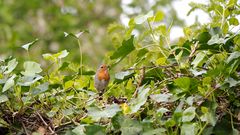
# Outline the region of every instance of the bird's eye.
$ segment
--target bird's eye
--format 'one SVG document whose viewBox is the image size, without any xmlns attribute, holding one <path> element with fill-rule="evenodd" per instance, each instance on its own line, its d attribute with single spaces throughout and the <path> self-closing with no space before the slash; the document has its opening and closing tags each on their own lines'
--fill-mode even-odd
<svg viewBox="0 0 240 135">
<path fill-rule="evenodd" d="M 99 67 L 102 68 L 103 68 L 103 66 Z"/>
</svg>

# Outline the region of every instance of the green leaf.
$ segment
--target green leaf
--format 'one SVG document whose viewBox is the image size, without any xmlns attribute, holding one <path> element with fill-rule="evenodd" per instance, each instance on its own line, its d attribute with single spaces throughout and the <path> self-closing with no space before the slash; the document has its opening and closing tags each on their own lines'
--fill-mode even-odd
<svg viewBox="0 0 240 135">
<path fill-rule="evenodd" d="M 133 71 L 121 71 L 123 72 L 119 72 L 115 74 L 115 78 L 119 80 L 123 80 L 127 78 L 129 76 L 133 74 Z"/>
<path fill-rule="evenodd" d="M 199 41 L 199 43 L 206 43 L 211 39 L 211 35 L 207 32 L 202 32 L 204 33 L 199 34 L 197 38 Z"/>
<path fill-rule="evenodd" d="M 93 119 L 93 120 L 97 121 L 101 119 L 99 118 L 107 118 L 112 117 L 118 112 L 122 110 L 120 109 L 119 105 L 115 104 L 111 104 L 113 105 L 106 106 L 106 108 L 102 110 L 96 107 L 91 107 L 87 108 L 88 112 L 88 115 L 92 117 Z"/>
<path fill-rule="evenodd" d="M 172 94 L 168 93 L 164 94 L 160 94 L 150 95 L 150 98 L 155 101 L 159 103 L 160 102 L 171 102 L 173 101 L 169 99 L 172 97 Z"/>
<path fill-rule="evenodd" d="M 85 131 L 86 135 L 106 135 L 104 127 L 97 125 L 88 125 L 90 126 L 85 126 L 85 127 L 86 133 Z"/>
<path fill-rule="evenodd" d="M 189 77 L 180 77 L 182 78 L 178 78 L 174 80 L 174 83 L 183 90 L 186 91 L 188 91 L 189 90 L 191 81 Z"/>
<path fill-rule="evenodd" d="M 199 52 L 196 56 L 192 63 L 191 63 L 195 69 L 198 65 L 199 66 L 201 67 L 204 62 L 205 56 L 206 58 L 206 53 L 204 52 Z"/>
<path fill-rule="evenodd" d="M 225 22 L 222 29 L 224 34 L 227 34 L 229 30 L 229 26 L 227 22 Z"/>
<path fill-rule="evenodd" d="M 43 78 L 43 77 L 39 75 L 34 75 L 36 76 L 25 76 L 21 77 L 18 81 L 18 84 L 21 86 L 29 86 L 34 83 Z"/>
<path fill-rule="evenodd" d="M 128 118 L 127 118 L 122 121 L 124 122 L 121 122 L 121 127 L 120 129 L 122 133 L 122 135 L 136 135 L 141 133 L 143 129 L 142 130 L 142 126 L 138 121 L 132 120 Z"/>
<path fill-rule="evenodd" d="M 10 126 L 6 121 L 1 118 L 0 119 L 0 127 L 6 127 Z"/>
<path fill-rule="evenodd" d="M 89 31 L 88 30 L 84 30 L 80 32 L 75 34 L 71 33 L 64 32 L 64 36 L 67 37 L 69 36 L 79 39 L 83 33 L 89 33 Z"/>
<path fill-rule="evenodd" d="M 40 73 L 42 70 L 40 66 L 41 65 L 37 63 L 32 61 L 28 61 L 24 62 L 24 66 L 23 64 L 25 71 L 20 73 L 24 74 L 22 75 L 29 76 L 35 76 L 35 74 Z"/>
<path fill-rule="evenodd" d="M 41 84 L 36 87 L 32 89 L 32 95 L 37 95 L 43 93 L 49 89 L 49 84 L 50 83 L 46 82 L 42 84 Z"/>
<path fill-rule="evenodd" d="M 9 100 L 7 96 L 5 95 L 0 95 L 0 103 L 1 103 L 5 102 Z"/>
<path fill-rule="evenodd" d="M 134 20 L 136 24 L 141 24 L 145 22 L 148 18 L 153 16 L 153 11 L 149 11 L 146 15 L 141 15 L 137 16 Z"/>
<path fill-rule="evenodd" d="M 230 53 L 232 54 L 228 57 L 227 62 L 228 63 L 230 63 L 232 60 L 237 59 L 240 57 L 240 52 L 236 51 L 237 52 Z"/>
<path fill-rule="evenodd" d="M 23 48 L 28 51 L 30 47 L 36 43 L 39 39 L 35 39 L 35 40 L 29 43 L 22 45 L 22 49 Z"/>
<path fill-rule="evenodd" d="M 219 38 L 219 35 L 217 34 L 213 36 L 212 35 L 211 39 L 206 43 L 210 45 L 217 44 L 224 44 L 225 42 L 223 38 Z"/>
<path fill-rule="evenodd" d="M 196 128 L 195 130 L 196 127 L 196 124 L 194 123 L 184 123 L 181 127 L 181 135 L 194 135 L 195 133 Z"/>
<path fill-rule="evenodd" d="M 236 81 L 236 80 L 230 77 L 228 78 L 226 78 L 225 81 L 227 83 L 229 83 L 229 87 L 233 87 L 238 85 L 239 83 L 240 85 L 240 81 Z"/>
<path fill-rule="evenodd" d="M 8 74 L 12 72 L 16 67 L 18 63 L 16 59 L 12 59 L 12 60 L 8 62 L 7 66 L 7 70 L 3 73 L 5 74 Z"/>
<path fill-rule="evenodd" d="M 66 50 L 64 50 L 54 55 L 58 56 L 56 57 L 60 59 L 62 58 L 66 58 L 64 57 L 68 56 L 69 52 Z"/>
<path fill-rule="evenodd" d="M 237 20 L 235 17 L 233 17 L 229 19 L 229 24 L 231 25 L 238 26 L 239 24 L 238 18 Z"/>
<path fill-rule="evenodd" d="M 85 131 L 85 127 L 82 125 L 80 125 L 78 126 L 71 131 L 76 135 L 87 135 L 83 132 Z"/>
<path fill-rule="evenodd" d="M 193 120 L 195 116 L 195 112 L 196 108 L 194 107 L 191 107 L 187 108 L 185 111 L 184 109 L 182 120 L 182 122 L 189 122 Z"/>
<path fill-rule="evenodd" d="M 166 135 L 165 131 L 166 133 L 166 129 L 162 128 L 158 128 L 156 129 L 155 129 L 144 132 L 143 133 L 142 135 Z"/>
<path fill-rule="evenodd" d="M 66 57 L 69 53 L 67 50 L 64 50 L 58 53 L 54 54 L 47 53 L 42 55 L 45 60 L 54 61 L 52 62 L 57 62 L 58 59 L 61 59 Z"/>
<path fill-rule="evenodd" d="M 164 18 L 164 12 L 160 10 L 158 11 L 157 12 L 153 17 L 150 18 L 153 18 L 149 20 L 151 21 L 158 22 L 163 20 Z"/>
<path fill-rule="evenodd" d="M 7 80 L 2 90 L 2 92 L 5 92 L 6 91 L 13 86 L 14 86 L 15 82 L 14 83 L 14 78 L 17 76 L 15 74 Z"/>
<path fill-rule="evenodd" d="M 217 104 L 216 102 L 207 101 L 203 103 L 201 109 L 204 114 L 200 117 L 202 121 L 206 121 L 212 125 L 212 126 L 216 126 L 215 125 L 217 121 L 216 113 L 214 112 L 216 112 Z"/>
<path fill-rule="evenodd" d="M 150 89 L 151 88 L 145 88 L 145 85 L 144 85 L 138 88 L 138 95 L 136 99 L 132 99 L 129 103 L 130 104 L 131 114 L 137 112 L 140 108 L 143 104 L 144 105 L 147 100 L 148 95 L 149 95 L 148 93 Z"/>
<path fill-rule="evenodd" d="M 46 113 L 48 117 L 52 118 L 52 117 L 56 115 L 56 114 L 59 110 L 60 109 L 60 105 L 56 104 L 58 105 L 54 105 L 52 109 L 48 112 Z"/>
<path fill-rule="evenodd" d="M 124 40 L 122 44 L 122 46 L 121 46 L 114 52 L 112 56 L 110 56 L 110 59 L 115 59 L 119 58 L 123 59 L 125 57 L 135 49 L 133 42 L 134 38 L 134 36 L 131 36 L 131 38 L 127 40 Z"/>
</svg>

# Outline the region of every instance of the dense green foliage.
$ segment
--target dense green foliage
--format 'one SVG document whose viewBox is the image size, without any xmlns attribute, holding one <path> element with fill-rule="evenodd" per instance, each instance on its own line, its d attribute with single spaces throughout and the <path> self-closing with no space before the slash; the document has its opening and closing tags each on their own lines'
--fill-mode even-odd
<svg viewBox="0 0 240 135">
<path fill-rule="evenodd" d="M 221 135 L 231 134 L 235 135 L 239 134 L 240 107 L 240 36 L 239 32 L 232 33 L 231 29 L 240 24 L 235 16 L 240 15 L 239 5 L 236 0 L 222 1 L 223 0 L 211 1 L 209 5 L 191 3 L 192 8 L 191 12 L 196 9 L 200 9 L 208 13 L 212 19 L 211 23 L 203 25 L 197 24 L 184 28 L 185 37 L 180 38 L 174 45 L 170 41 L 169 34 L 173 23 L 163 25 L 164 13 L 161 11 L 151 11 L 144 15 L 139 15 L 131 19 L 127 28 L 117 23 L 110 24 L 107 30 L 111 43 L 116 47 L 114 51 L 108 52 L 104 60 L 112 69 L 119 70 L 115 73 L 111 72 L 111 81 L 101 100 L 93 84 L 94 68 L 89 68 L 83 64 L 84 56 L 81 42 L 85 34 L 92 34 L 85 31 L 75 34 L 66 32 L 63 38 L 78 43 L 79 51 L 73 51 L 80 54 L 80 64 L 65 59 L 72 53 L 71 47 L 56 53 L 43 53 L 41 56 L 47 64 L 43 67 L 38 60 L 31 60 L 31 46 L 35 46 L 36 40 L 22 46 L 22 48 L 28 56 L 21 62 L 13 56 L 2 60 L 0 64 L 0 85 L 1 89 L 0 100 L 0 124 L 1 130 L 6 130 L 11 134 L 25 134 L 30 133 L 39 134 L 43 132 L 62 134 L 88 135 L 101 134 L 146 135 L 165 134 L 170 135 L 174 134 L 191 135 L 208 135 L 212 134 Z M 133 30 L 138 31 L 139 35 L 132 35 Z M 44 131 L 39 131 L 39 127 L 43 127 Z"/>
</svg>

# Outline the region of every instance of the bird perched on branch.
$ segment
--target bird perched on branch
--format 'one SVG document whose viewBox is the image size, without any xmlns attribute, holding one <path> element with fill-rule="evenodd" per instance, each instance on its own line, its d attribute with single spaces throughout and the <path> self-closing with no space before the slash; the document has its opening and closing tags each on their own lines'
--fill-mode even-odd
<svg viewBox="0 0 240 135">
<path fill-rule="evenodd" d="M 96 75 L 95 73 L 94 84 L 95 87 L 99 92 L 100 97 L 103 93 L 109 82 L 110 78 L 110 76 L 108 70 L 108 66 L 106 64 L 102 64 L 97 70 Z"/>
</svg>

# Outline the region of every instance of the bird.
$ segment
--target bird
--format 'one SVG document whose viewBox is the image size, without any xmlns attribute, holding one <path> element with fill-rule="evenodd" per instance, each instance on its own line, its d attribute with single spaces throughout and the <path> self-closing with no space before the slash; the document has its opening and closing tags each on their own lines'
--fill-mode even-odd
<svg viewBox="0 0 240 135">
<path fill-rule="evenodd" d="M 94 78 L 94 87 L 98 90 L 99 94 L 99 96 L 101 96 L 108 85 L 109 81 L 110 81 L 110 77 L 108 69 L 108 66 L 106 64 L 102 64 L 97 70 Z"/>
</svg>

